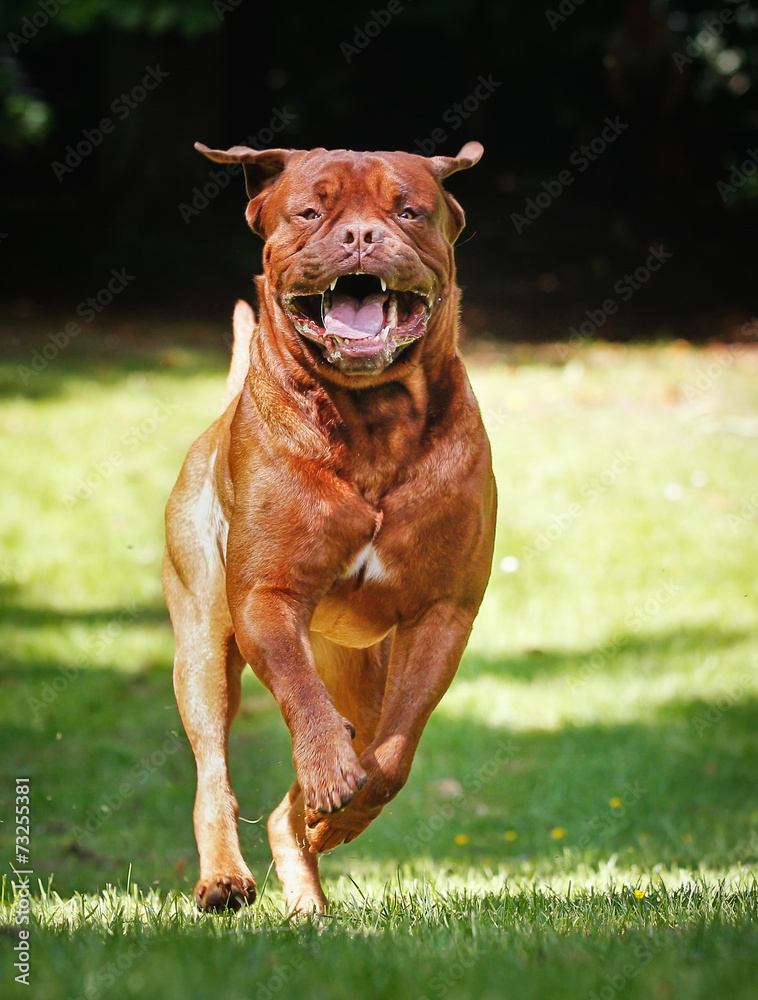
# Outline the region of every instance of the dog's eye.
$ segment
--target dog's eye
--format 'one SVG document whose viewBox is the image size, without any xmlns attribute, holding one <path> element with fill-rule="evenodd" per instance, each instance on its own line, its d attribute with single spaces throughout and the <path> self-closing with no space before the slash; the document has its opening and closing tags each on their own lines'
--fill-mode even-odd
<svg viewBox="0 0 758 1000">
<path fill-rule="evenodd" d="M 307 220 L 314 220 L 320 218 L 320 214 L 313 208 L 309 208 L 297 214 L 301 217 Z"/>
<path fill-rule="evenodd" d="M 407 206 L 399 215 L 400 219 L 412 220 L 418 217 L 419 213 Z"/>
</svg>

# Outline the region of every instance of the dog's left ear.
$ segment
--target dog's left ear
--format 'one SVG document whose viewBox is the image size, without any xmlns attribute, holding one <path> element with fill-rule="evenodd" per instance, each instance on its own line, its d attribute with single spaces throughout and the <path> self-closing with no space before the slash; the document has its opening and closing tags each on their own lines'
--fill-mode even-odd
<svg viewBox="0 0 758 1000">
<path fill-rule="evenodd" d="M 438 178 L 441 181 L 455 172 L 472 167 L 480 160 L 484 152 L 482 144 L 476 141 L 469 141 L 462 148 L 456 157 L 438 155 L 430 158 Z"/>
<path fill-rule="evenodd" d="M 470 168 L 478 162 L 484 153 L 483 146 L 478 141 L 470 141 L 462 147 L 457 157 L 450 157 L 441 155 L 430 157 L 429 161 L 440 183 L 446 178 L 457 171 Z M 443 191 L 446 203 L 450 212 L 452 225 L 449 236 L 450 242 L 454 243 L 465 225 L 465 215 L 459 203 L 447 191 Z"/>
<path fill-rule="evenodd" d="M 213 161 L 221 163 L 241 163 L 244 170 L 247 195 L 250 200 L 246 213 L 247 220 L 252 229 L 260 235 L 264 235 L 260 227 L 260 211 L 268 193 L 267 189 L 273 185 L 286 167 L 288 161 L 294 150 L 276 148 L 264 150 L 257 150 L 244 146 L 234 146 L 227 150 L 214 150 L 197 141 L 194 148 Z"/>
</svg>

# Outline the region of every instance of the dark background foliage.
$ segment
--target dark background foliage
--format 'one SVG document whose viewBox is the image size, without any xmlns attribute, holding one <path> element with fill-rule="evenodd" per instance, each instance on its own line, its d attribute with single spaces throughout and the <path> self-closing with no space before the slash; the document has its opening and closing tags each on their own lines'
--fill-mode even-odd
<svg viewBox="0 0 758 1000">
<path fill-rule="evenodd" d="M 216 182 L 212 165 L 192 150 L 194 140 L 222 148 L 257 138 L 261 145 L 423 150 L 454 155 L 469 138 L 483 141 L 486 155 L 478 167 L 448 182 L 469 214 L 458 255 L 468 329 L 508 339 L 570 337 L 613 292 L 616 282 L 643 265 L 652 246 L 672 255 L 617 313 L 596 324 L 596 335 L 619 339 L 631 336 L 735 337 L 754 311 L 758 185 L 749 150 L 758 150 L 758 12 L 744 0 L 660 2 L 652 12 L 675 33 L 665 78 L 650 86 L 649 99 L 629 100 L 611 84 L 609 38 L 631 5 L 567 0 L 534 6 L 509 0 L 405 0 L 345 3 L 332 0 L 262 3 L 255 0 L 6 0 L 0 18 L 0 119 L 3 162 L 0 184 L 1 307 L 6 320 L 70 314 L 81 299 L 103 287 L 112 268 L 125 268 L 136 279 L 112 307 L 115 312 L 227 317 L 234 297 L 250 294 L 250 277 L 259 265 L 259 241 L 245 228 L 243 181 Z M 607 116 L 629 126 L 586 170 L 579 171 L 571 154 L 602 134 Z M 545 188 L 568 168 L 574 179 L 556 198 Z M 539 194 L 546 207 L 524 225 L 516 219 Z M 152 90 L 142 89 L 148 71 L 163 78 Z M 104 117 L 114 123 L 111 132 L 99 131 Z"/>
</svg>

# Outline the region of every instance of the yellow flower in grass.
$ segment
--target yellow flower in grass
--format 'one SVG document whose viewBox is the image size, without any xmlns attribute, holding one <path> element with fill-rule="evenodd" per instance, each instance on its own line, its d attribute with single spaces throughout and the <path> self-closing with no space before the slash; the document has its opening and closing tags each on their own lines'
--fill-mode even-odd
<svg viewBox="0 0 758 1000">
<path fill-rule="evenodd" d="M 465 834 L 457 834 L 454 839 L 455 844 L 459 846 L 465 846 L 469 841 L 469 837 Z"/>
<path fill-rule="evenodd" d="M 621 808 L 623 804 L 623 800 L 617 796 L 612 798 L 608 801 L 610 806 L 615 809 Z"/>
<path fill-rule="evenodd" d="M 512 830 L 507 830 L 504 835 L 504 839 L 509 842 L 513 842 L 517 839 L 517 835 L 516 831 Z"/>
<path fill-rule="evenodd" d="M 636 889 L 635 891 L 634 889 L 634 895 L 636 899 L 640 899 L 644 898 L 646 894 L 645 890 Z"/>
<path fill-rule="evenodd" d="M 560 827 L 556 827 L 551 830 L 550 835 L 552 839 L 557 840 L 563 839 L 566 835 L 566 829 Z"/>
</svg>

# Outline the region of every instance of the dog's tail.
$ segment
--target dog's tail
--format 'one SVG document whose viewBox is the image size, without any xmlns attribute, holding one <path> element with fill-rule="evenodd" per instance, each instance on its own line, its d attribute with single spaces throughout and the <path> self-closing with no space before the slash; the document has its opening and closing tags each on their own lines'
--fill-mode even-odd
<svg viewBox="0 0 758 1000">
<path fill-rule="evenodd" d="M 233 316 L 233 343 L 231 363 L 220 411 L 222 415 L 229 405 L 241 391 L 249 368 L 250 343 L 255 329 L 255 316 L 250 305 L 245 300 L 237 300 Z"/>
</svg>

